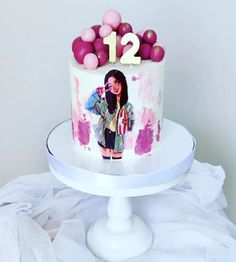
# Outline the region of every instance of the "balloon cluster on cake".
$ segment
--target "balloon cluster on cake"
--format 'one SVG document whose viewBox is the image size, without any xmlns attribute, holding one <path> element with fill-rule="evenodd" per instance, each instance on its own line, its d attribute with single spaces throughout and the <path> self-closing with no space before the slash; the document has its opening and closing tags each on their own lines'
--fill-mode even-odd
<svg viewBox="0 0 236 262">
<path fill-rule="evenodd" d="M 100 66 L 106 65 L 108 61 L 112 61 L 109 58 L 109 50 L 110 46 L 108 44 L 104 44 L 104 39 L 108 37 L 113 32 L 115 32 L 115 43 L 113 43 L 115 47 L 115 55 L 118 59 L 122 57 L 132 46 L 129 41 L 126 45 L 121 45 L 122 37 L 129 33 L 133 34 L 133 29 L 131 24 L 127 22 L 122 22 L 120 13 L 115 10 L 107 10 L 104 14 L 102 20 L 102 25 L 95 25 L 89 28 L 85 28 L 77 38 L 73 41 L 72 45 L 72 49 L 75 60 L 80 64 L 84 65 L 86 69 L 93 70 Z M 143 60 L 150 60 L 154 62 L 159 62 L 163 60 L 165 53 L 164 48 L 158 44 L 157 39 L 157 35 L 155 31 L 151 29 L 144 31 L 140 31 L 135 34 L 139 40 L 138 49 L 135 56 L 139 56 Z"/>
</svg>

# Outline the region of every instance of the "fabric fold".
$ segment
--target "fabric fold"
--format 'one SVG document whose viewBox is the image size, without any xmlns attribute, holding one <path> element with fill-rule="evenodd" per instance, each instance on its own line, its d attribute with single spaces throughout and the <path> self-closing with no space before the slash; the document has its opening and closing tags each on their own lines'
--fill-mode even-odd
<svg viewBox="0 0 236 262">
<path fill-rule="evenodd" d="M 0 262 L 102 262 L 100 258 L 95 257 L 86 245 L 86 234 L 89 227 L 98 219 L 107 213 L 107 198 L 83 193 L 67 187 L 55 179 L 51 172 L 37 174 L 19 177 L 0 189 Z M 215 166 L 205 163 L 201 163 L 195 160 L 185 180 L 175 187 L 160 193 L 139 197 L 132 198 L 133 208 L 134 213 L 141 217 L 150 227 L 154 234 L 154 242 L 152 248 L 145 254 L 125 261 L 127 262 L 151 262 L 155 261 L 162 262 L 234 262 L 236 258 L 236 227 L 227 217 L 224 212 L 227 205 L 223 189 L 225 174 L 221 166 Z"/>
</svg>

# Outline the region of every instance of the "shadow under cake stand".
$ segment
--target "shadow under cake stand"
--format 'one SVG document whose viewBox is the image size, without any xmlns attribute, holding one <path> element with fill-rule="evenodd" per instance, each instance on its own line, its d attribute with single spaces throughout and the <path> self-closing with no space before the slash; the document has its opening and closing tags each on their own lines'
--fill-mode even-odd
<svg viewBox="0 0 236 262">
<path fill-rule="evenodd" d="M 135 197 L 153 194 L 166 190 L 180 183 L 185 177 L 194 160 L 195 140 L 185 127 L 169 120 L 163 119 L 162 138 L 159 148 L 155 154 L 142 157 L 132 160 L 113 160 L 93 159 L 82 153 L 76 152 L 72 137 L 71 120 L 68 120 L 56 126 L 50 133 L 47 140 L 47 155 L 50 169 L 55 177 L 60 181 L 70 187 L 80 191 L 96 195 L 109 197 L 107 214 L 94 223 L 89 229 L 87 235 L 87 244 L 91 251 L 98 257 L 107 261 L 118 261 L 137 256 L 145 252 L 151 248 L 153 239 L 153 235 L 148 225 L 144 223 L 142 219 L 133 214 L 131 197 Z"/>
</svg>

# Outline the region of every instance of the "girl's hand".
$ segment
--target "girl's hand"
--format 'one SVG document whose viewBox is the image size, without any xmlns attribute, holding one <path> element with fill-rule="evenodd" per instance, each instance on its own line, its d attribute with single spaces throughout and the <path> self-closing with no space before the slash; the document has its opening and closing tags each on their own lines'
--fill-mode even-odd
<svg viewBox="0 0 236 262">
<path fill-rule="evenodd" d="M 97 89 L 96 89 L 99 96 L 102 96 L 104 92 L 104 88 L 102 87 L 97 87 Z"/>
</svg>

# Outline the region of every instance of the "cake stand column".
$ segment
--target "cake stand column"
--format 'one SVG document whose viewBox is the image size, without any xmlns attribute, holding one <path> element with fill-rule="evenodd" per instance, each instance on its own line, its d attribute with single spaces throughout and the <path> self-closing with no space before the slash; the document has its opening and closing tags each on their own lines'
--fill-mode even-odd
<svg viewBox="0 0 236 262">
<path fill-rule="evenodd" d="M 153 237 L 152 233 L 148 226 L 137 216 L 132 213 L 132 202 L 131 198 L 123 197 L 110 197 L 108 205 L 107 215 L 103 217 L 90 227 L 87 236 L 87 242 L 88 246 L 93 253 L 100 258 L 109 261 L 118 261 L 134 257 L 140 255 L 150 249 L 152 245 Z"/>
</svg>

